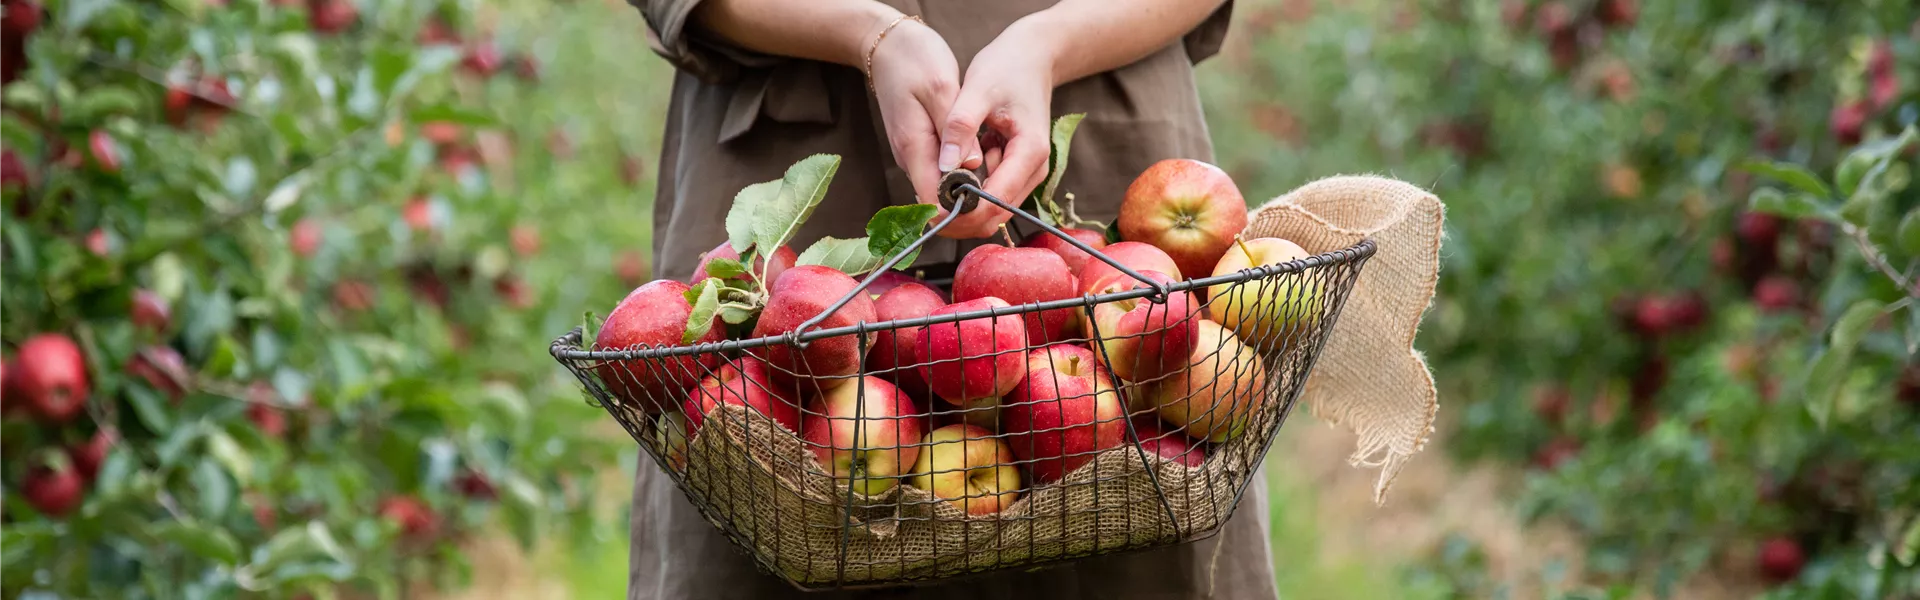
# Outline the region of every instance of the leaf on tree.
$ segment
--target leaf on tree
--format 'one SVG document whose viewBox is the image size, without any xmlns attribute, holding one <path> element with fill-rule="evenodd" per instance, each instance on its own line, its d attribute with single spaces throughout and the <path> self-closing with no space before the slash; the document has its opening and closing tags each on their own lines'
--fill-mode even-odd
<svg viewBox="0 0 1920 600">
<path fill-rule="evenodd" d="M 1820 199 L 1830 198 L 1833 194 L 1826 184 L 1808 168 L 1797 164 L 1781 162 L 1751 161 L 1743 165 L 1744 169 L 1753 173 L 1773 178 Z"/>
</svg>

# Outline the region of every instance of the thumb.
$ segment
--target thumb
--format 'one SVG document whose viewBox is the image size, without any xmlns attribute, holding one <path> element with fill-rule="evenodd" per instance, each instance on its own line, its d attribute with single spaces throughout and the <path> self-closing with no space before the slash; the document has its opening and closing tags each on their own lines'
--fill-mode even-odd
<svg viewBox="0 0 1920 600">
<path fill-rule="evenodd" d="M 944 172 L 957 168 L 974 153 L 978 151 L 978 133 L 988 111 L 988 107 L 983 96 L 964 89 L 949 111 L 941 128 L 941 145 L 937 161 L 939 169 Z"/>
</svg>

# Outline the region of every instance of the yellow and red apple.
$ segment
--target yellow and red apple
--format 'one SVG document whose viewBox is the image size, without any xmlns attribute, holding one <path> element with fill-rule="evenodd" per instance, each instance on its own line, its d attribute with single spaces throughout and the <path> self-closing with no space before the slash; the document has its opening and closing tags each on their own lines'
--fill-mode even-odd
<svg viewBox="0 0 1920 600">
<path fill-rule="evenodd" d="M 802 436 L 818 459 L 836 479 L 846 482 L 855 491 L 865 495 L 876 495 L 893 488 L 918 459 L 920 448 L 917 444 L 925 428 L 926 417 L 903 391 L 882 379 L 866 376 L 827 391 L 818 398 L 802 422 Z"/>
<path fill-rule="evenodd" d="M 1091 461 L 1098 452 L 1120 446 L 1126 442 L 1126 411 L 1113 383 L 1092 351 L 1077 344 L 1056 344 L 1030 351 L 1025 360 L 1026 374 L 1012 392 L 1002 399 L 1001 420 L 1008 446 L 1029 468 L 1037 482 L 1053 482 Z"/>
<path fill-rule="evenodd" d="M 1299 272 L 1211 286 L 1207 311 L 1210 318 L 1226 327 L 1245 343 L 1265 351 L 1283 347 L 1291 339 L 1302 338 L 1306 329 L 1318 323 L 1325 297 L 1319 283 L 1310 278 L 1312 273 Z M 1223 256 L 1211 273 L 1216 276 L 1226 275 L 1254 267 L 1280 264 L 1312 256 L 1305 249 L 1287 240 L 1276 238 L 1257 238 L 1238 243 Z"/>
<path fill-rule="evenodd" d="M 1091 335 L 1098 333 L 1095 341 L 1104 352 L 1110 371 L 1122 380 L 1136 382 L 1154 379 L 1177 371 L 1186 366 L 1187 357 L 1195 345 L 1199 307 L 1188 291 L 1169 292 L 1163 304 L 1144 297 L 1098 303 L 1082 316 L 1082 328 Z M 1115 272 L 1108 275 L 1106 280 L 1089 292 L 1095 295 L 1122 292 L 1147 286 L 1127 274 Z M 1174 283 L 1173 278 L 1157 271 L 1148 270 L 1141 273 L 1150 279 L 1163 283 Z"/>
<path fill-rule="evenodd" d="M 969 424 L 953 424 L 934 430 L 925 439 L 908 484 L 927 491 L 971 515 L 990 515 L 1004 510 L 1018 498 L 1021 488 L 1021 478 L 1014 456 L 1006 443 L 996 438 L 991 430 Z"/>
<path fill-rule="evenodd" d="M 792 431 L 798 431 L 800 424 L 798 404 L 789 399 L 792 389 L 778 386 L 764 362 L 751 356 L 744 356 L 722 366 L 702 379 L 693 389 L 682 407 L 687 423 L 688 437 L 695 435 L 703 424 L 707 414 L 722 405 L 729 404 L 747 407 Z"/>
<path fill-rule="evenodd" d="M 1137 271 L 1159 271 L 1177 282 L 1183 278 L 1182 270 L 1167 253 L 1151 245 L 1139 242 L 1127 241 L 1108 246 L 1101 252 L 1117 262 Z M 1123 272 L 1098 259 L 1089 257 L 1076 274 L 1082 293 L 1088 293 L 1099 284 L 1117 274 L 1125 276 Z"/>
<path fill-rule="evenodd" d="M 1189 159 L 1166 159 L 1152 165 L 1131 183 L 1121 206 L 1117 224 L 1123 239 L 1148 243 L 1167 252 L 1185 275 L 1194 276 L 1205 273 L 1216 264 L 1248 223 L 1248 213 L 1245 200 L 1230 177 L 1215 165 Z"/>
<path fill-rule="evenodd" d="M 1199 320 L 1198 342 L 1188 359 L 1190 366 L 1184 371 L 1149 385 L 1146 393 L 1161 419 L 1195 439 L 1218 443 L 1231 440 L 1245 432 L 1256 409 L 1266 400 L 1267 377 L 1258 355 L 1246 347 L 1230 332 L 1212 321 Z"/>
</svg>

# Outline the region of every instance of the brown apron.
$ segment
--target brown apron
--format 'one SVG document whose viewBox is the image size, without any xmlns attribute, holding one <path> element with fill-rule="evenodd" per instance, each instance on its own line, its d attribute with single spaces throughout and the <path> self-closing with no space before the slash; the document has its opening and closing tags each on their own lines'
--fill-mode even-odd
<svg viewBox="0 0 1920 600">
<path fill-rule="evenodd" d="M 724 217 L 736 192 L 750 184 L 779 178 L 789 165 L 813 153 L 833 153 L 844 159 L 823 204 L 796 239 L 796 251 L 822 236 L 862 237 L 867 217 L 883 206 L 914 202 L 911 184 L 891 156 L 880 117 L 859 70 L 836 65 L 760 55 L 715 41 L 687 23 L 698 0 L 632 0 L 646 17 L 652 48 L 677 67 L 665 131 L 654 213 L 654 272 L 665 278 L 686 280 L 701 254 L 725 240 Z M 1195 544 L 1086 560 L 1040 571 L 991 574 L 957 583 L 803 595 L 775 577 L 758 572 L 749 558 L 704 519 L 651 460 L 642 460 L 636 478 L 631 518 L 630 599 L 893 598 L 1128 599 L 1275 598 L 1264 477 L 1259 474 L 1223 533 Z M 1053 97 L 1053 114 L 1084 113 L 1061 189 L 1075 194 L 1080 216 L 1110 222 L 1131 179 L 1156 160 L 1181 157 L 1212 161 L 1212 151 L 1193 77 L 1193 63 L 1217 52 L 1231 9 L 1230 1 L 1181 41 L 1131 65 L 1060 86 Z M 972 57 L 1015 20 L 1052 4 L 1046 0 L 987 0 L 968 2 L 887 1 L 902 12 L 919 15 L 949 42 L 964 73 Z M 939 240 L 929 245 L 919 263 L 948 264 L 980 241 Z"/>
</svg>

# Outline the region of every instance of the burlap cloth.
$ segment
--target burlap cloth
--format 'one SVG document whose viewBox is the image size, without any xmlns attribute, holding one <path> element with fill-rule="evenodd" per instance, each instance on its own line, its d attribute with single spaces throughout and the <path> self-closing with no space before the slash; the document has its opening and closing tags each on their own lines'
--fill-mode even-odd
<svg viewBox="0 0 1920 600">
<path fill-rule="evenodd" d="M 918 488 L 898 486 L 878 496 L 855 496 L 825 471 L 797 436 L 750 409 L 730 404 L 712 413 L 685 453 L 684 469 L 668 466 L 703 515 L 748 549 L 768 568 L 797 582 L 824 586 L 943 577 L 1195 539 L 1226 523 L 1300 385 L 1290 365 L 1305 358 L 1301 356 L 1264 358 L 1270 376 L 1263 387 L 1233 391 L 1244 402 L 1262 401 L 1245 436 L 1216 446 L 1200 468 L 1189 467 L 1124 448 L 1104 452 L 1057 484 L 1039 487 L 996 515 L 974 517 Z M 1300 395 L 1316 416 L 1354 431 L 1360 439 L 1352 464 L 1381 468 L 1375 501 L 1380 501 L 1405 460 L 1424 446 L 1438 407 L 1432 377 L 1411 341 L 1436 284 L 1443 207 L 1435 196 L 1407 183 L 1377 177 L 1338 177 L 1312 182 L 1253 211 L 1246 237 L 1284 237 L 1315 253 L 1343 249 L 1369 237 L 1379 246 L 1374 257 L 1366 263 Z"/>
</svg>

